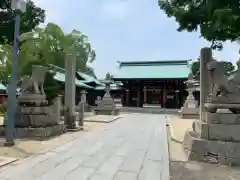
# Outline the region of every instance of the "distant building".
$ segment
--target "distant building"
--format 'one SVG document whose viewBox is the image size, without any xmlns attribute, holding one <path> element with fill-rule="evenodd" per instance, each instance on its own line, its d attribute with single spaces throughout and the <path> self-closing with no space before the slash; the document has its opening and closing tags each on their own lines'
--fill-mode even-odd
<svg viewBox="0 0 240 180">
<path fill-rule="evenodd" d="M 114 81 L 118 81 L 122 82 L 122 86 L 123 90 L 122 98 L 123 106 L 127 106 L 140 107 L 151 105 L 158 106 L 165 108 L 179 108 L 182 106 L 187 95 L 185 82 L 188 78 L 190 71 L 189 60 L 173 61 L 155 61 L 133 62 L 119 62 L 119 68 L 117 74 L 113 77 Z"/>
</svg>

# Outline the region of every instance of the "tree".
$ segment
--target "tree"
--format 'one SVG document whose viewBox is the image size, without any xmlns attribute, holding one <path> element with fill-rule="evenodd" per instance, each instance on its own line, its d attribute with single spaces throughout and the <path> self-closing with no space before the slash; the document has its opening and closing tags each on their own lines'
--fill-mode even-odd
<svg viewBox="0 0 240 180">
<path fill-rule="evenodd" d="M 31 73 L 31 66 L 34 64 L 47 65 L 51 64 L 56 65 L 60 67 L 65 68 L 65 58 L 67 53 L 72 53 L 76 54 L 76 69 L 82 72 L 86 72 L 94 75 L 93 69 L 86 64 L 93 62 L 96 56 L 95 51 L 91 47 L 91 45 L 88 40 L 87 36 L 83 35 L 81 32 L 74 30 L 69 34 L 64 34 L 60 27 L 54 24 L 50 23 L 44 28 L 35 28 L 32 34 L 37 37 L 36 38 L 28 40 L 22 43 L 20 49 L 18 65 L 18 72 L 19 76 Z M 5 70 L 5 74 L 10 74 L 11 70 L 11 51 L 12 47 L 9 45 L 4 45 L 3 48 L 5 50 L 0 53 L 0 57 L 5 57 L 6 61 L 4 62 L 6 67 Z"/>
<path fill-rule="evenodd" d="M 179 24 L 178 31 L 186 31 L 190 32 L 200 30 L 201 36 L 212 43 L 212 47 L 215 48 L 222 49 L 222 42 L 227 40 L 234 41 L 239 41 L 240 33 L 240 20 L 239 22 L 240 15 L 240 11 L 239 0 L 159 0 L 160 9 L 166 13 L 168 17 L 174 17 Z"/>
<path fill-rule="evenodd" d="M 191 71 L 194 77 L 198 77 L 200 74 L 200 59 L 198 59 L 198 60 L 193 62 L 191 65 Z"/>
<path fill-rule="evenodd" d="M 220 61 L 220 64 L 221 62 L 225 72 L 225 75 L 228 75 L 235 70 L 235 66 L 231 63 L 233 62 L 225 61 Z M 192 63 L 191 67 L 191 71 L 194 77 L 198 77 L 200 74 L 200 58 L 198 58 L 198 60 Z"/>
<path fill-rule="evenodd" d="M 240 66 L 240 61 L 239 59 L 236 63 L 238 69 Z"/>
<path fill-rule="evenodd" d="M 44 28 L 35 28 L 31 35 L 36 37 L 34 38 L 29 37 L 29 40 L 23 41 L 20 49 L 18 65 L 18 72 L 19 78 L 24 75 L 31 74 L 32 70 L 32 65 L 37 65 L 35 64 L 46 66 L 50 64 L 56 65 L 65 68 L 65 58 L 67 53 L 72 53 L 76 54 L 76 69 L 82 72 L 88 72 L 88 74 L 94 74 L 93 69 L 86 64 L 93 62 L 96 56 L 95 51 L 91 48 L 91 44 L 88 40 L 87 36 L 83 35 L 81 32 L 74 30 L 69 34 L 65 34 L 60 27 L 54 24 L 50 23 Z M 3 46 L 4 51 L 0 52 L 0 56 L 5 57 L 3 62 L 5 67 L 1 72 L 0 68 L 0 79 L 7 81 L 9 77 L 11 70 L 11 51 L 12 47 L 7 44 Z M 53 74 L 47 74 L 45 84 L 56 88 L 57 86 L 53 81 Z M 44 88 L 48 90 L 49 97 L 53 98 L 54 93 L 53 93 L 56 89 L 50 87 L 46 88 Z"/>
<path fill-rule="evenodd" d="M 10 44 L 13 42 L 14 28 L 14 13 L 11 9 L 11 0 L 0 0 L 0 10 L 1 8 L 0 15 L 0 44 L 4 44 L 5 43 Z M 30 0 L 27 1 L 26 12 L 21 14 L 21 26 L 20 31 L 21 33 L 25 33 L 30 31 L 40 24 L 44 22 L 45 15 L 45 11 L 44 10 L 40 8 L 35 6 L 33 2 Z"/>
</svg>

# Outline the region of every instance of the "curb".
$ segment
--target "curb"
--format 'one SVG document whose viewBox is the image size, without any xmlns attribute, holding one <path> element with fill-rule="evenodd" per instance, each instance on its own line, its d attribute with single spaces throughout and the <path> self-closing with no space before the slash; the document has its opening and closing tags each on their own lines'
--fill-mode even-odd
<svg viewBox="0 0 240 180">
<path fill-rule="evenodd" d="M 0 159 L 4 161 L 0 161 L 0 168 L 4 167 L 2 166 L 7 166 L 7 165 L 17 161 L 19 160 L 17 158 L 13 158 L 9 157 L 0 156 Z"/>
<path fill-rule="evenodd" d="M 164 116 L 166 117 L 166 125 L 167 137 L 168 149 L 169 163 L 169 180 L 172 180 L 171 174 L 172 174 L 171 159 L 171 127 L 169 123 L 169 118 L 168 116 Z"/>
</svg>

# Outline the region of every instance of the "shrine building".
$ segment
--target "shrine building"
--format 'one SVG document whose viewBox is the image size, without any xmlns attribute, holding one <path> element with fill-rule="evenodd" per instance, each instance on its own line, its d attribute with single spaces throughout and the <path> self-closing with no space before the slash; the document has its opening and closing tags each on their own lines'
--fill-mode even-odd
<svg viewBox="0 0 240 180">
<path fill-rule="evenodd" d="M 123 106 L 142 107 L 147 106 L 159 106 L 163 108 L 179 108 L 182 106 L 187 95 L 185 82 L 188 78 L 191 68 L 190 70 L 189 60 L 181 60 L 177 61 L 160 61 L 122 62 L 118 62 L 119 64 L 118 72 L 116 74 L 113 78 L 115 82 L 122 82 L 121 94 L 122 102 Z"/>
</svg>

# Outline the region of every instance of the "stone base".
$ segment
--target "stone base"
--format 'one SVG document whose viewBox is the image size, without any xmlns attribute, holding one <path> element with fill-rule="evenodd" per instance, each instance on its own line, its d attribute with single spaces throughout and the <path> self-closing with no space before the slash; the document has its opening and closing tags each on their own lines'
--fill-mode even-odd
<svg viewBox="0 0 240 180">
<path fill-rule="evenodd" d="M 196 136 L 198 136 L 196 132 L 192 131 L 187 131 L 185 135 L 183 144 L 188 156 L 188 159 L 194 161 L 199 161 L 213 163 L 225 165 L 237 166 L 240 165 L 240 142 L 236 142 L 216 141 L 212 141 L 204 139 L 201 139 Z"/>
<path fill-rule="evenodd" d="M 65 126 L 63 122 L 60 123 L 55 125 L 54 125 L 46 127 L 40 127 L 36 128 L 28 127 L 21 128 L 17 127 L 15 129 L 15 136 L 18 138 L 48 138 L 54 136 L 60 135 L 66 132 L 66 130 Z M 0 126 L 0 132 L 1 130 L 2 134 L 5 134 L 5 129 L 3 125 L 1 128 Z"/>
<path fill-rule="evenodd" d="M 205 103 L 204 106 L 207 111 L 212 113 L 216 113 L 218 109 L 228 109 L 234 113 L 237 114 L 235 113 L 239 113 L 240 115 L 240 104 L 238 103 L 221 103 L 223 104 L 219 103 Z"/>
<path fill-rule="evenodd" d="M 120 111 L 119 109 L 103 109 L 98 108 L 94 109 L 94 114 L 97 115 L 119 115 Z"/>
<path fill-rule="evenodd" d="M 199 117 L 199 108 L 182 108 L 181 111 L 181 118 L 186 119 L 198 119 Z"/>
<path fill-rule="evenodd" d="M 240 114 L 234 114 L 226 110 L 225 111 L 214 113 L 206 112 L 205 114 L 206 118 L 206 122 L 209 124 L 224 124 L 228 125 L 239 124 L 240 126 Z"/>
<path fill-rule="evenodd" d="M 196 132 L 197 137 L 203 139 L 213 140 L 217 141 L 221 140 L 219 141 L 237 142 L 240 142 L 240 125 L 238 124 L 230 124 L 232 125 L 224 124 L 210 124 L 203 122 L 199 120 L 196 120 L 193 124 L 193 131 Z"/>
<path fill-rule="evenodd" d="M 70 132 L 74 132 L 83 131 L 85 129 L 81 126 L 77 127 L 73 128 L 75 129 L 70 128 L 72 129 L 68 128 L 67 131 Z"/>
</svg>

